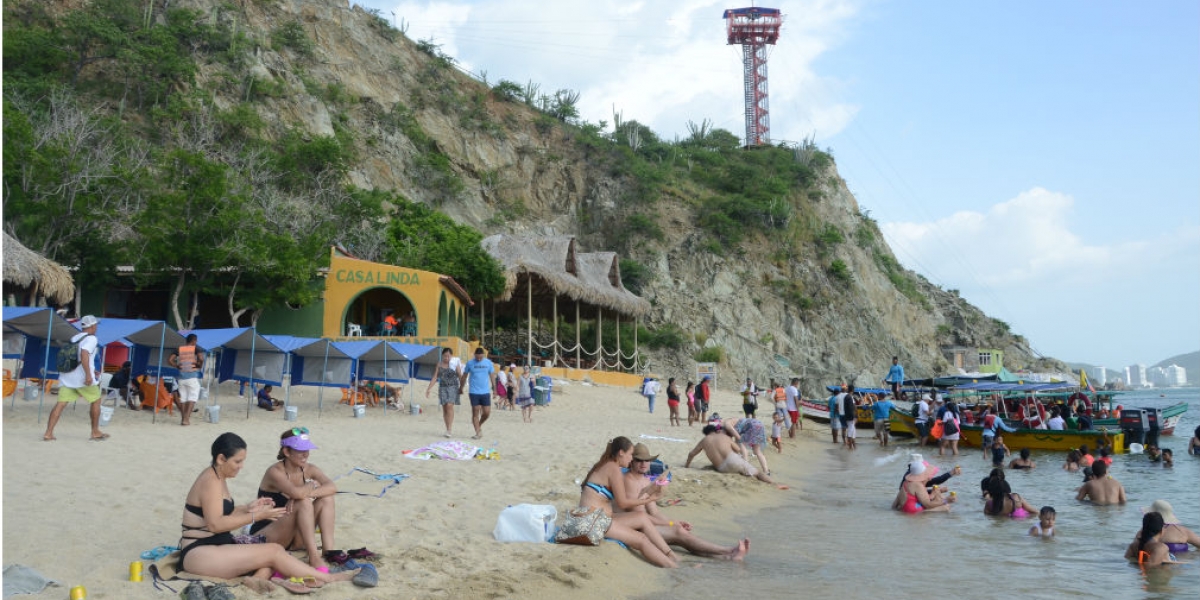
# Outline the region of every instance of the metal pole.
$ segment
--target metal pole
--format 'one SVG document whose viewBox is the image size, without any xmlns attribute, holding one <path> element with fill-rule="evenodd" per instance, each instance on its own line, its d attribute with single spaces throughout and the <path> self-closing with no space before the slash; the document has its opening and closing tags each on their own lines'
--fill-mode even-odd
<svg viewBox="0 0 1200 600">
<path fill-rule="evenodd" d="M 166 326 L 164 321 L 163 329 L 160 337 L 159 354 L 157 364 L 158 370 L 153 403 L 154 409 L 152 416 L 152 424 L 156 423 L 156 419 L 158 411 L 158 399 L 159 391 L 163 385 L 162 381 L 163 357 L 165 350 L 165 330 Z"/>
<path fill-rule="evenodd" d="M 251 350 L 249 364 L 249 369 L 250 375 L 249 379 L 250 397 L 247 401 L 247 409 L 246 418 L 249 419 L 252 406 L 256 393 L 254 385 L 254 363 L 256 344 L 257 333 L 256 328 L 251 328 L 252 335 L 251 342 Z"/>
<path fill-rule="evenodd" d="M 38 391 L 39 404 L 38 413 L 38 422 L 40 425 L 45 393 L 45 384 L 48 373 L 47 365 L 49 364 L 52 329 L 55 313 L 53 309 L 47 308 L 48 318 L 46 342 L 44 356 L 44 360 L 40 368 L 40 373 L 41 377 L 38 384 L 40 388 Z"/>
<path fill-rule="evenodd" d="M 328 373 L 329 349 L 331 342 L 330 340 L 326 339 L 321 379 L 321 385 L 318 394 L 318 414 L 321 415 L 323 408 L 323 392 L 326 381 L 326 376 Z"/>
<path fill-rule="evenodd" d="M 526 368 L 531 367 L 532 356 L 533 334 L 532 307 L 532 277 L 527 273 L 526 281 L 527 287 L 527 343 Z"/>
</svg>

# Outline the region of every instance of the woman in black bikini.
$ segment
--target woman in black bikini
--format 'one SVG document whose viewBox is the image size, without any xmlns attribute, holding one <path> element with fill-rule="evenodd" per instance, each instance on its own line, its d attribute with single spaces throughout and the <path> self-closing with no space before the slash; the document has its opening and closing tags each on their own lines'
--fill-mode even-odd
<svg viewBox="0 0 1200 600">
<path fill-rule="evenodd" d="M 270 499 L 260 498 L 247 505 L 236 506 L 228 489 L 227 480 L 238 475 L 246 460 L 246 442 L 234 433 L 224 433 L 215 440 L 211 447 L 212 463 L 198 477 L 188 492 L 182 519 L 180 568 L 192 574 L 229 579 L 249 574 L 245 581 L 246 585 L 257 591 L 269 591 L 273 587 L 266 579 L 296 593 L 307 593 L 310 587 L 319 587 L 329 582 L 353 580 L 357 575 L 353 570 L 334 574 L 320 572 L 289 554 L 281 545 L 272 543 L 250 544 L 238 543 L 231 532 L 261 520 L 274 520 L 286 514 L 286 508 L 273 507 Z"/>
<path fill-rule="evenodd" d="M 282 517 L 270 522 L 257 522 L 251 529 L 251 534 L 263 534 L 267 540 L 288 547 L 301 547 L 307 552 L 309 565 L 319 570 L 327 570 L 327 562 L 344 565 L 350 558 L 363 559 L 375 556 L 364 548 L 347 552 L 335 549 L 335 503 L 336 485 L 320 468 L 309 462 L 310 451 L 318 448 L 310 439 L 308 428 L 291 428 L 281 435 L 278 461 L 266 470 L 259 487 L 258 497 L 271 499 L 275 508 L 285 507 L 287 511 Z M 318 551 L 315 532 L 319 526 L 320 532 L 322 553 Z"/>
<path fill-rule="evenodd" d="M 673 568 L 678 566 L 675 556 L 645 512 L 622 512 L 613 517 L 613 504 L 626 511 L 634 507 L 655 502 L 661 494 L 661 487 L 654 482 L 649 483 L 636 500 L 630 500 L 626 493 L 622 468 L 629 466 L 632 460 L 633 444 L 627 437 L 619 436 L 609 442 L 601 458 L 592 468 L 584 479 L 580 501 L 580 508 L 597 508 L 603 510 L 611 521 L 605 536 L 619 541 L 639 552 L 651 563 L 661 567 Z"/>
</svg>

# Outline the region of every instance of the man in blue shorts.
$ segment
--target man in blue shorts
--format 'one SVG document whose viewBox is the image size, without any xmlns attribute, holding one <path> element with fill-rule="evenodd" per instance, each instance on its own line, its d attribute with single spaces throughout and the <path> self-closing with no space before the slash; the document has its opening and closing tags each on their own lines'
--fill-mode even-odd
<svg viewBox="0 0 1200 600">
<path fill-rule="evenodd" d="M 466 362 L 460 381 L 460 385 L 467 384 L 470 403 L 472 407 L 472 422 L 476 433 L 471 439 L 482 439 L 481 427 L 490 415 L 491 399 L 493 392 L 496 388 L 496 378 L 494 364 L 485 357 L 485 350 L 481 347 L 476 347 L 474 354 L 474 358 Z"/>
</svg>

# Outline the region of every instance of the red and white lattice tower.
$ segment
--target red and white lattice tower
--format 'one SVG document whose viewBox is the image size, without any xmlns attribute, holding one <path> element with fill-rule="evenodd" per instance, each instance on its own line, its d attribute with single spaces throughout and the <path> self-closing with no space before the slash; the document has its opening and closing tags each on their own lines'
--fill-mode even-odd
<svg viewBox="0 0 1200 600">
<path fill-rule="evenodd" d="M 747 146 L 770 144 L 766 44 L 775 45 L 778 39 L 782 22 L 782 15 L 779 9 L 756 7 L 727 9 L 723 14 L 727 22 L 727 44 L 732 45 L 741 45 L 743 52 L 745 114 L 746 135 L 745 142 Z"/>
</svg>

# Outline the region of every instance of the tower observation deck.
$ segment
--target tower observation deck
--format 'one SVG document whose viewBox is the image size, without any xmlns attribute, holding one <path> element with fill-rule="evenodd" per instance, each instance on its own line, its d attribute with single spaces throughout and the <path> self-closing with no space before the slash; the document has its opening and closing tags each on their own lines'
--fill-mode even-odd
<svg viewBox="0 0 1200 600">
<path fill-rule="evenodd" d="M 778 40 L 783 19 L 780 9 L 757 7 L 726 9 L 723 16 L 727 23 L 727 44 L 732 45 L 741 45 L 743 51 L 746 146 L 770 144 L 770 127 L 768 93 L 766 44 L 775 45 Z"/>
</svg>

